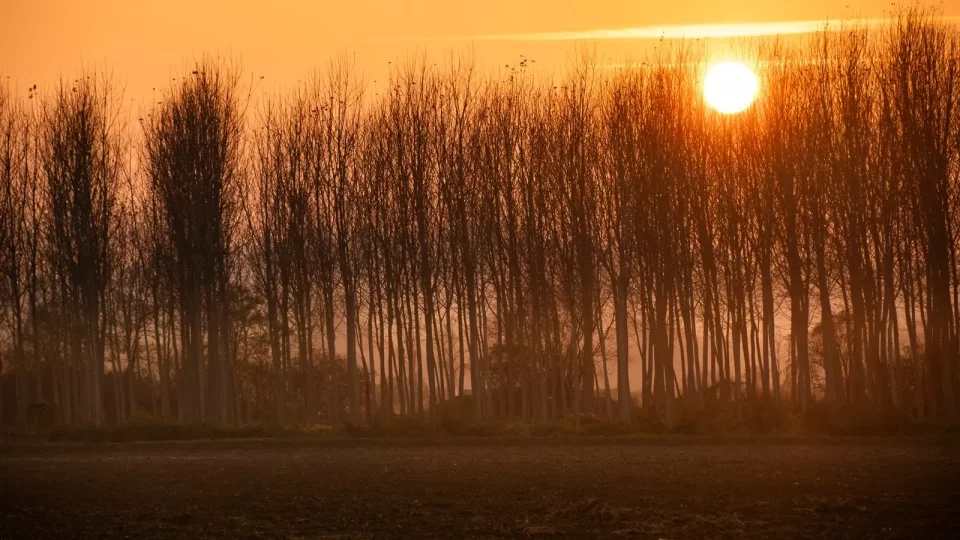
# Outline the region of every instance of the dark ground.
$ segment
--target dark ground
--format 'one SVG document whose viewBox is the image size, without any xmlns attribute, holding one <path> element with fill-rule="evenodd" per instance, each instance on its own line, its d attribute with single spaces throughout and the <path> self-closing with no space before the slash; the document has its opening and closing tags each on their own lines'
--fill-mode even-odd
<svg viewBox="0 0 960 540">
<path fill-rule="evenodd" d="M 582 537 L 699 538 L 960 538 L 960 441 L 953 439 L 698 439 L 668 438 L 647 440 L 551 441 L 462 440 L 445 442 L 381 441 L 236 441 L 79 446 L 0 447 L 0 538 L 181 537 L 410 538 Z"/>
</svg>

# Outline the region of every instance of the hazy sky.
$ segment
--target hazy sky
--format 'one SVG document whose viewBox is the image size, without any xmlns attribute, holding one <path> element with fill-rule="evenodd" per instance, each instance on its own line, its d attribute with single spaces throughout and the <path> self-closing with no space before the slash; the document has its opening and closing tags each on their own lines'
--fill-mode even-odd
<svg viewBox="0 0 960 540">
<path fill-rule="evenodd" d="M 344 2 L 275 0 L 0 0 L 0 74 L 21 86 L 54 84 L 60 75 L 73 75 L 84 63 L 110 68 L 131 99 L 148 98 L 152 88 L 163 86 L 192 59 L 206 52 L 217 52 L 239 58 L 248 74 L 263 75 L 265 90 L 286 88 L 342 52 L 349 52 L 370 81 L 385 77 L 389 62 L 422 51 L 441 62 L 450 52 L 471 51 L 481 66 L 497 66 L 518 61 L 521 54 L 538 61 L 538 66 L 562 66 L 577 46 L 577 38 L 596 35 L 592 30 L 628 30 L 635 35 L 661 35 L 663 26 L 804 21 L 849 17 L 882 17 L 891 7 L 889 0 L 587 0 L 349 0 Z M 647 38 L 590 41 L 602 57 L 620 59 L 629 54 L 640 55 L 655 41 Z M 960 0 L 945 0 L 942 7 L 948 15 L 960 15 Z M 704 26 L 678 32 L 704 33 Z"/>
</svg>

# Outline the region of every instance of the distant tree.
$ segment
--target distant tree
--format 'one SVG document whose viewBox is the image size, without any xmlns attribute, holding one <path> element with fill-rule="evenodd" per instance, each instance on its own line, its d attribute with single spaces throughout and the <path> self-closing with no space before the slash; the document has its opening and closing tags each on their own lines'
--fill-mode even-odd
<svg viewBox="0 0 960 540">
<path fill-rule="evenodd" d="M 71 359 L 79 379 L 79 421 L 97 424 L 104 423 L 102 384 L 104 366 L 106 294 L 113 269 L 110 244 L 117 217 L 115 210 L 116 191 L 125 169 L 125 149 L 120 138 L 123 132 L 117 98 L 108 79 L 97 73 L 85 72 L 73 81 L 62 81 L 52 97 L 44 101 L 40 153 L 50 217 L 46 231 L 47 247 L 56 281 L 60 284 Z"/>
<path fill-rule="evenodd" d="M 151 190 L 155 193 L 175 262 L 174 285 L 179 303 L 184 376 L 179 404 L 180 418 L 186 421 L 208 421 L 218 425 L 235 422 L 235 412 L 231 406 L 234 381 L 233 366 L 230 357 L 227 317 L 229 313 L 228 277 L 233 259 L 232 238 L 235 223 L 244 130 L 242 96 L 240 92 L 239 71 L 218 60 L 206 59 L 197 64 L 191 73 L 184 76 L 144 120 L 145 158 L 148 163 Z M 204 339 L 204 322 L 206 326 L 206 343 Z"/>
</svg>

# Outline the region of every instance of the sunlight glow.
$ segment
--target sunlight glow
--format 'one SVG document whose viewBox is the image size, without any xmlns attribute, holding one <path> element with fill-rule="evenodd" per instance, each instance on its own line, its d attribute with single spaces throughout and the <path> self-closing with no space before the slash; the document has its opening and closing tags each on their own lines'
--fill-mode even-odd
<svg viewBox="0 0 960 540">
<path fill-rule="evenodd" d="M 721 62 L 710 68 L 704 81 L 704 96 L 707 103 L 717 111 L 726 114 L 735 114 L 741 112 L 749 107 L 755 99 L 758 89 L 758 81 L 756 75 L 746 66 L 739 62 Z"/>
<path fill-rule="evenodd" d="M 678 25 L 655 25 L 635 27 L 551 32 L 469 35 L 439 38 L 416 38 L 421 40 L 515 41 L 563 41 L 653 39 L 723 39 L 747 37 L 785 36 L 821 32 L 836 32 L 852 26 L 869 29 L 879 28 L 896 21 L 890 18 L 832 19 L 704 24 Z M 960 17 L 946 16 L 938 19 L 948 23 L 960 23 Z"/>
</svg>

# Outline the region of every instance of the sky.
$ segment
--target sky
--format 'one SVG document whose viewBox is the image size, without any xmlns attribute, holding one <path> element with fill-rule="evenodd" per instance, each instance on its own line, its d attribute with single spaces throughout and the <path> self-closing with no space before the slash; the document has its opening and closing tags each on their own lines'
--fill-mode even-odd
<svg viewBox="0 0 960 540">
<path fill-rule="evenodd" d="M 282 91 L 346 53 L 369 83 L 386 78 L 391 64 L 424 54 L 440 63 L 453 54 L 471 54 L 479 66 L 494 69 L 519 62 L 521 55 L 536 61 L 539 69 L 562 69 L 579 47 L 586 46 L 611 63 L 645 54 L 661 35 L 698 36 L 745 33 L 789 33 L 817 27 L 817 21 L 852 17 L 883 18 L 892 9 L 889 0 L 463 0 L 350 0 L 345 2 L 276 0 L 0 0 L 0 77 L 9 78 L 17 88 L 53 86 L 61 76 L 69 78 L 86 65 L 109 70 L 130 101 L 149 99 L 154 88 L 161 88 L 203 53 L 215 53 L 237 60 L 252 78 L 264 77 L 262 89 Z M 940 3 L 945 15 L 960 16 L 960 0 L 944 0 Z"/>
</svg>

